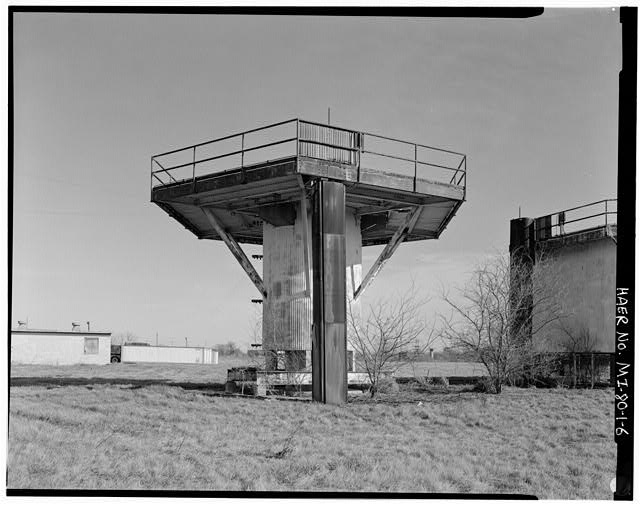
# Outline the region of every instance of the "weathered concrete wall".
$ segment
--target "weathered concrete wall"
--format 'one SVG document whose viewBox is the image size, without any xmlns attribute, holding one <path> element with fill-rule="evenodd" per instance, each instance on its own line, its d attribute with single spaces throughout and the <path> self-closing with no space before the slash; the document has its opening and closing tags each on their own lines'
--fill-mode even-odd
<svg viewBox="0 0 640 505">
<path fill-rule="evenodd" d="M 301 212 L 301 205 L 297 203 L 295 221 L 293 225 L 277 226 L 264 222 L 263 227 L 263 281 L 268 294 L 267 299 L 263 302 L 262 348 L 266 350 L 311 350 L 311 327 L 313 320 L 312 290 L 310 285 L 307 297 L 304 255 L 303 226 Z M 346 260 L 347 296 L 350 300 L 362 279 L 362 252 L 360 222 L 352 210 L 346 208 Z M 309 282 L 313 277 L 310 244 L 309 242 Z M 311 215 L 307 214 L 309 240 L 311 237 Z M 352 310 L 359 311 L 359 302 L 352 305 Z"/>
<path fill-rule="evenodd" d="M 170 363 L 212 364 L 217 364 L 218 360 L 218 352 L 208 348 L 190 347 L 150 346 L 139 346 L 123 345 L 121 352 L 121 362 L 147 362 Z"/>
<path fill-rule="evenodd" d="M 27 333 L 20 331 L 11 331 L 11 362 L 22 364 L 65 365 L 83 364 L 104 365 L 110 363 L 110 356 L 111 336 L 86 333 L 65 333 L 49 332 Z M 97 350 L 92 343 L 89 348 L 85 349 L 85 338 L 97 339 L 98 343 Z"/>
<path fill-rule="evenodd" d="M 616 243 L 609 237 L 591 238 L 582 241 L 571 238 L 562 242 L 557 241 L 552 245 L 542 248 L 548 260 L 553 261 L 553 271 L 557 274 L 561 289 L 561 304 L 567 317 L 550 329 L 549 334 L 552 342 L 557 345 L 558 350 L 564 350 L 564 344 L 569 342 L 569 338 L 561 328 L 571 332 L 578 341 L 588 333 L 591 343 L 588 349 L 577 348 L 576 351 L 614 352 L 615 334 L 615 292 L 616 270 Z"/>
</svg>

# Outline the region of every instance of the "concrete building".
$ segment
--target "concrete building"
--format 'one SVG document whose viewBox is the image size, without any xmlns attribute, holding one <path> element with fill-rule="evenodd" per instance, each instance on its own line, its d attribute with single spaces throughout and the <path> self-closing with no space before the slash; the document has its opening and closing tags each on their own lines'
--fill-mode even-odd
<svg viewBox="0 0 640 505">
<path fill-rule="evenodd" d="M 128 345 L 124 344 L 121 349 L 121 362 L 126 363 L 174 363 L 197 364 L 218 364 L 218 352 L 210 348 L 198 347 L 151 346 L 135 345 Z"/>
<path fill-rule="evenodd" d="M 44 330 L 23 328 L 11 329 L 11 363 L 22 364 L 55 365 L 74 365 L 78 364 L 105 365 L 110 363 L 111 333 L 105 332 Z"/>
<path fill-rule="evenodd" d="M 519 218 L 511 221 L 511 239 L 510 250 L 512 257 L 522 257 L 522 253 L 534 260 L 534 270 L 539 259 L 543 257 L 552 264 L 552 270 L 559 288 L 558 299 L 564 316 L 549 328 L 545 335 L 550 343 L 549 351 L 590 352 L 614 353 L 615 343 L 615 297 L 616 273 L 617 200 L 604 200 L 536 218 Z"/>
</svg>

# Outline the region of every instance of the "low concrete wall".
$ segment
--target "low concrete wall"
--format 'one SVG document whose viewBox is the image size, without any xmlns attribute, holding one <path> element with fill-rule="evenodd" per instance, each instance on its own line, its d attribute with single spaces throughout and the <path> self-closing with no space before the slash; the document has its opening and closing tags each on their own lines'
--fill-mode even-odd
<svg viewBox="0 0 640 505">
<path fill-rule="evenodd" d="M 19 364 L 68 365 L 80 364 L 105 365 L 110 363 L 110 356 L 111 336 L 107 334 L 43 331 L 11 330 L 11 362 Z M 84 339 L 92 339 L 88 343 Z M 97 340 L 97 349 L 95 344 Z"/>
</svg>

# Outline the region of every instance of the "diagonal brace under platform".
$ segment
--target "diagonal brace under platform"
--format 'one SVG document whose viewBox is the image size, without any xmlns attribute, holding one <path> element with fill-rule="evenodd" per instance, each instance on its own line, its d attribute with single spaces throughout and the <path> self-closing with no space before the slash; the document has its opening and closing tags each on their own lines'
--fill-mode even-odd
<svg viewBox="0 0 640 505">
<path fill-rule="evenodd" d="M 418 206 L 411 210 L 407 215 L 403 223 L 396 231 L 390 240 L 372 266 L 366 275 L 364 279 L 354 294 L 354 302 L 360 296 L 380 271 L 384 265 L 391 257 L 395 251 L 404 239 L 413 229 L 422 212 L 424 206 Z"/>
<path fill-rule="evenodd" d="M 202 207 L 203 212 L 216 232 L 225 243 L 231 252 L 240 264 L 261 294 L 265 298 L 267 297 L 267 293 L 261 278 L 240 246 L 230 233 L 224 230 L 224 229 L 210 208 Z"/>
</svg>

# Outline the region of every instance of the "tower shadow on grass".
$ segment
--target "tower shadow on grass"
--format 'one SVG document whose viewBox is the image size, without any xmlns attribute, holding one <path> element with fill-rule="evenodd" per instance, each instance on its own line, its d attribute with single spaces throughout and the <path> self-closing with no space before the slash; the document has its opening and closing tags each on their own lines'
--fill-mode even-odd
<svg viewBox="0 0 640 505">
<path fill-rule="evenodd" d="M 116 378 L 92 377 L 14 377 L 10 379 L 10 387 L 26 387 L 31 386 L 52 387 L 75 386 L 113 385 L 118 386 L 129 386 L 133 389 L 159 385 L 178 387 L 187 390 L 204 390 L 220 392 L 224 392 L 225 387 L 225 383 L 201 382 L 178 382 L 165 379 L 138 379 Z"/>
</svg>

